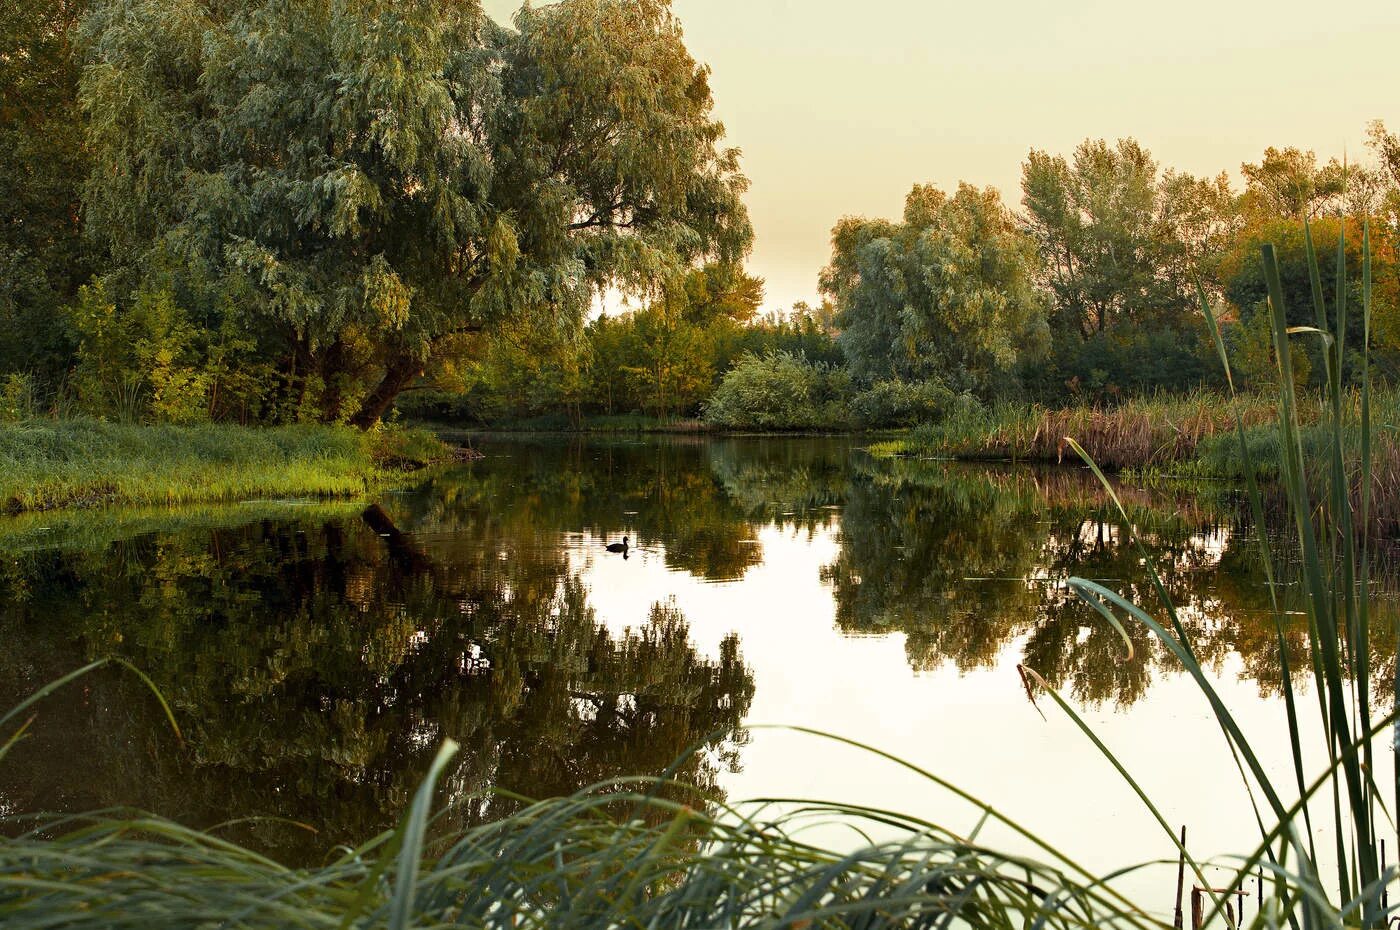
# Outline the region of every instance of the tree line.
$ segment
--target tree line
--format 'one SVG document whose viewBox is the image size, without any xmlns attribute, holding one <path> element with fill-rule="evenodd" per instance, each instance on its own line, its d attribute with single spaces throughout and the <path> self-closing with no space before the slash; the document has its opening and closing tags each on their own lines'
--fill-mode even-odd
<svg viewBox="0 0 1400 930">
<path fill-rule="evenodd" d="M 1243 380 L 1263 387 L 1272 373 L 1258 245 L 1276 243 L 1297 323 L 1313 323 L 1305 249 L 1359 261 L 1362 216 L 1369 216 L 1376 290 L 1372 337 L 1378 378 L 1400 369 L 1400 309 L 1394 249 L 1400 218 L 1400 138 L 1374 122 L 1365 164 L 1321 163 L 1311 151 L 1275 147 L 1241 168 L 1244 184 L 1165 169 L 1136 140 L 1087 140 L 1067 156 L 1032 149 L 1023 163 L 1019 210 L 992 188 L 914 186 L 897 221 L 847 217 L 835 226 L 819 304 L 763 314 L 763 283 L 743 270 L 754 236 L 742 198 L 748 184 L 714 114 L 707 69 L 692 58 L 668 0 L 575 0 L 521 9 L 507 27 L 486 16 L 476 0 L 345 0 L 15 0 L 0 16 L 0 417 L 73 412 L 127 420 L 375 423 L 393 410 L 483 424 L 544 415 L 576 424 L 592 414 L 700 415 L 725 426 L 876 426 L 909 423 L 1000 400 L 1109 403 L 1134 394 L 1195 388 L 1219 378 L 1200 320 L 1197 286 L 1220 308 Z M 602 294 L 627 296 L 627 312 L 597 314 Z M 1310 346 L 1299 344 L 1295 370 L 1316 379 Z"/>
<path fill-rule="evenodd" d="M 757 429 L 890 427 L 931 421 L 1005 402 L 1110 405 L 1131 397 L 1225 386 L 1200 308 L 1202 294 L 1222 320 L 1238 383 L 1268 391 L 1276 378 L 1259 247 L 1272 242 L 1279 252 L 1291 322 L 1316 325 L 1307 249 L 1324 256 L 1321 288 L 1335 314 L 1335 260 L 1339 245 L 1352 272 L 1348 302 L 1358 308 L 1362 236 L 1370 234 L 1373 270 L 1372 373 L 1381 383 L 1400 374 L 1400 281 L 1397 277 L 1396 236 L 1400 228 L 1400 141 L 1378 121 L 1369 128 L 1371 164 L 1321 163 L 1311 150 L 1267 148 L 1258 162 L 1241 165 L 1242 191 L 1224 174 L 1206 178 L 1164 168 L 1135 140 L 1086 140 L 1067 157 L 1032 149 L 1023 163 L 1020 210 L 1011 208 L 997 190 L 962 184 L 952 193 L 916 184 L 898 220 L 845 217 L 832 232 L 832 258 L 820 276 L 821 306 L 798 305 L 784 318 L 758 315 L 763 282 L 714 264 L 690 273 L 684 286 L 626 314 L 598 317 L 576 338 L 481 356 L 467 365 L 469 385 L 419 399 L 418 413 L 451 420 L 491 422 L 555 413 L 558 425 L 593 414 L 639 411 L 659 415 L 702 415 L 714 426 Z M 1293 368 L 1305 388 L 1322 377 L 1320 346 L 1301 341 L 1293 348 Z M 1350 314 L 1348 339 L 1359 345 L 1365 324 L 1359 312 Z"/>
<path fill-rule="evenodd" d="M 461 359 L 477 335 L 515 328 L 577 329 L 600 289 L 647 293 L 704 261 L 737 264 L 752 240 L 737 152 L 723 146 L 705 69 L 691 58 L 666 0 L 577 0 L 520 10 L 509 28 L 494 23 L 475 1 L 355 0 L 22 0 L 5 14 L 0 107 L 5 133 L 4 282 L 0 311 L 7 323 L 0 367 L 63 393 L 84 412 L 164 419 L 379 421 L 404 389 Z"/>
</svg>

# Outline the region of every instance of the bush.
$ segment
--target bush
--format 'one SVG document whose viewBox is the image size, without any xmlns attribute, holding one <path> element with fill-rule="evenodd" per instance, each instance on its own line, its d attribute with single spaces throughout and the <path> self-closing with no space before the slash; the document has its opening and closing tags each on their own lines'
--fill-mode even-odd
<svg viewBox="0 0 1400 930">
<path fill-rule="evenodd" d="M 18 422 L 34 416 L 38 406 L 32 377 L 24 374 L 12 373 L 0 379 L 0 422 Z"/>
<path fill-rule="evenodd" d="M 904 427 L 942 420 L 958 412 L 977 412 L 981 410 L 981 403 L 970 394 L 959 394 L 937 381 L 911 382 L 891 380 L 878 382 L 868 389 L 855 395 L 850 402 L 851 417 L 859 425 L 870 428 Z"/>
<path fill-rule="evenodd" d="M 849 419 L 844 400 L 848 382 L 845 372 L 820 363 L 814 364 L 802 356 L 778 351 L 762 356 L 747 354 L 729 371 L 704 407 L 704 420 L 711 425 L 728 428 L 784 429 L 831 428 L 845 426 Z"/>
</svg>

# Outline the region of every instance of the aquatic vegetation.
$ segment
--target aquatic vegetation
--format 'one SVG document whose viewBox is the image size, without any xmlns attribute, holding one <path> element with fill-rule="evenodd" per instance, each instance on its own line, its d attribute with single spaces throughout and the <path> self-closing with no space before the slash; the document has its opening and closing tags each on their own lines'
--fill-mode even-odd
<svg viewBox="0 0 1400 930">
<path fill-rule="evenodd" d="M 970 408 L 939 423 L 916 427 L 908 436 L 872 446 L 872 453 L 883 456 L 902 455 L 930 456 L 977 460 L 999 460 L 1055 462 L 1078 461 L 1065 437 L 1074 437 L 1100 466 L 1115 470 L 1134 466 L 1163 465 L 1189 459 L 1203 442 L 1232 433 L 1234 426 L 1228 398 L 1216 391 L 1199 391 L 1183 395 L 1164 394 L 1128 400 L 1115 407 L 1077 406 L 1050 408 L 1037 405 L 1004 404 L 985 409 Z M 1248 426 L 1269 423 L 1276 417 L 1276 402 L 1262 397 L 1241 398 L 1241 415 Z"/>
</svg>

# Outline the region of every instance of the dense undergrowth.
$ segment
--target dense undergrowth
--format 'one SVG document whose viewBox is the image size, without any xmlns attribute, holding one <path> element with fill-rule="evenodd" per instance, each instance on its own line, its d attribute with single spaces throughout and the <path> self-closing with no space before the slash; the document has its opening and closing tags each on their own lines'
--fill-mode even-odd
<svg viewBox="0 0 1400 930">
<path fill-rule="evenodd" d="M 369 484 L 396 473 L 446 458 L 451 450 L 429 434 L 419 430 L 385 429 L 363 432 L 351 428 L 309 425 L 259 428 L 220 424 L 193 425 L 128 425 L 76 418 L 72 420 L 35 420 L 0 426 L 0 510 L 11 513 L 60 507 L 118 504 L 178 504 L 289 496 L 342 497 L 363 493 Z"/>
</svg>

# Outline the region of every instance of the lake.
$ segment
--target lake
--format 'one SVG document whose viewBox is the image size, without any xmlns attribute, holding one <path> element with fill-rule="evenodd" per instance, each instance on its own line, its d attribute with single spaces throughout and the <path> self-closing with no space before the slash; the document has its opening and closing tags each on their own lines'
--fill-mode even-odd
<svg viewBox="0 0 1400 930">
<path fill-rule="evenodd" d="M 820 798 L 902 810 L 971 832 L 981 812 L 892 760 L 820 736 L 761 725 L 809 728 L 867 743 L 950 781 L 1039 833 L 1092 869 L 1175 856 L 1160 828 L 1105 759 L 1045 695 L 1031 703 L 1017 665 L 1037 670 L 1077 709 L 1202 855 L 1246 850 L 1258 835 L 1247 796 L 1205 700 L 1146 628 L 1128 625 L 1129 644 L 1064 584 L 1070 576 L 1093 578 L 1163 616 L 1149 574 L 1159 572 L 1214 683 L 1278 772 L 1288 772 L 1278 645 L 1254 534 L 1231 488 L 1121 489 L 1130 524 L 1084 468 L 872 460 L 857 439 L 825 438 L 480 439 L 486 457 L 361 503 L 266 501 L 202 508 L 25 515 L 0 524 L 0 707 L 93 658 L 120 655 L 148 674 L 169 701 L 184 737 L 177 740 L 158 703 L 132 673 L 104 669 L 46 700 L 28 736 L 0 766 L 0 814 L 133 806 L 209 827 L 295 863 L 320 862 L 335 844 L 358 842 L 393 823 L 444 738 L 464 747 L 447 781 L 451 825 L 494 817 L 531 798 L 567 793 L 621 776 L 670 772 L 685 792 L 712 800 Z M 1392 675 L 1397 611 L 1393 548 L 1380 552 L 1373 664 Z M 1124 884 L 1170 907 L 1175 867 L 1126 877 Z M 1296 616 L 1286 639 L 1295 666 L 1306 666 L 1306 621 Z M 1310 696 L 1299 704 L 1313 732 L 1317 708 Z M 627 535 L 627 557 L 603 548 Z M 835 824 L 822 839 L 852 843 Z M 1017 842 L 990 826 L 987 841 Z"/>
</svg>

